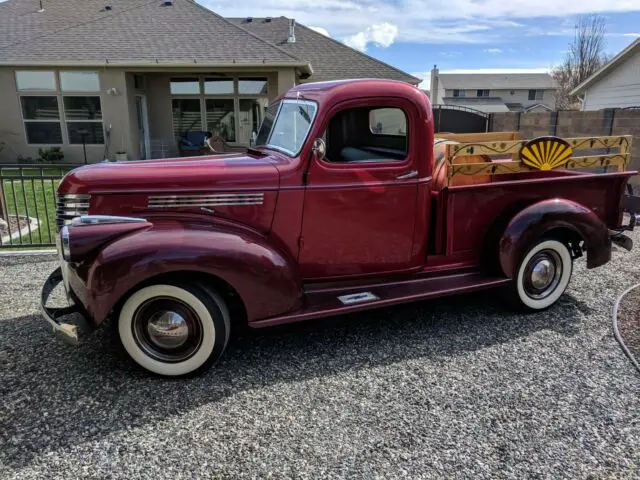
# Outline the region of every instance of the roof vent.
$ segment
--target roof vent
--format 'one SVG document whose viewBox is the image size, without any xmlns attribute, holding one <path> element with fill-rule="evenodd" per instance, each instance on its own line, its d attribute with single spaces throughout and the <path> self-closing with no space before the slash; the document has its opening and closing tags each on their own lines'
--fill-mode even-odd
<svg viewBox="0 0 640 480">
<path fill-rule="evenodd" d="M 42 2 L 42 0 L 40 0 L 39 3 L 39 7 L 40 7 L 38 11 L 36 12 L 40 13 L 44 12 L 44 8 Z"/>
<path fill-rule="evenodd" d="M 252 23 L 253 19 L 252 17 L 246 17 L 245 22 L 248 23 Z"/>
<path fill-rule="evenodd" d="M 104 11 L 111 11 L 112 9 L 113 8 L 109 5 L 105 5 L 104 7 Z"/>
<path fill-rule="evenodd" d="M 264 21 L 266 22 L 264 23 L 271 23 L 272 21 L 272 17 L 266 17 Z"/>
<path fill-rule="evenodd" d="M 294 43 L 296 42 L 295 33 L 295 19 L 290 19 L 289 22 L 289 36 L 287 40 L 287 43 Z"/>
<path fill-rule="evenodd" d="M 163 2 L 163 6 L 168 7 L 173 5 L 173 0 L 164 0 Z"/>
</svg>

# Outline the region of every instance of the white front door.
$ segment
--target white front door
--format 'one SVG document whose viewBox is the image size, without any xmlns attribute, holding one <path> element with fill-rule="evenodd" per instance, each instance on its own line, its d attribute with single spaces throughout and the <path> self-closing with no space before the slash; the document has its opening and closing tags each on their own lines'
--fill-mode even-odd
<svg viewBox="0 0 640 480">
<path fill-rule="evenodd" d="M 136 117 L 140 146 L 140 159 L 148 159 L 150 156 L 150 141 L 148 123 L 147 101 L 145 95 L 141 94 L 136 94 Z"/>
</svg>

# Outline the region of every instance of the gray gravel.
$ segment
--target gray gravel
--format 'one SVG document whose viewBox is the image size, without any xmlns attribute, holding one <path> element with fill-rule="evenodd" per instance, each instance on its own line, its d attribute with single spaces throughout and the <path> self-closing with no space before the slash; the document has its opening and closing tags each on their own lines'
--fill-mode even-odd
<svg viewBox="0 0 640 480">
<path fill-rule="evenodd" d="M 610 315 L 616 295 L 640 279 L 640 248 L 631 254 L 615 253 L 611 265 L 589 272 L 579 260 L 569 291 L 551 311 L 527 316 L 511 314 L 496 301 L 498 295 L 482 294 L 445 299 L 248 334 L 234 341 L 217 368 L 196 379 L 173 381 L 148 377 L 117 357 L 110 333 L 102 329 L 78 349 L 55 341 L 36 312 L 40 285 L 56 263 L 21 259 L 0 260 L 0 478 L 210 478 L 271 477 L 552 478 L 638 478 L 640 461 L 640 378 L 612 337 Z"/>
</svg>

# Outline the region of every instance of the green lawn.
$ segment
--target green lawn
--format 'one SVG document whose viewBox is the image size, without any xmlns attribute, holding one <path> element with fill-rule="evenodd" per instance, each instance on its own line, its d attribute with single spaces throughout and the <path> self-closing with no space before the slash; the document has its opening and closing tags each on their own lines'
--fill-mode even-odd
<svg viewBox="0 0 640 480">
<path fill-rule="evenodd" d="M 41 177 L 40 169 L 35 168 L 31 169 L 23 168 L 21 173 L 17 168 L 3 167 L 0 171 L 2 176 L 3 198 L 8 213 L 28 216 L 39 220 L 39 227 L 26 235 L 12 241 L 13 246 L 51 244 L 55 243 L 56 226 L 55 222 L 56 210 L 55 192 L 60 180 L 69 169 L 57 167 L 43 168 Z"/>
</svg>

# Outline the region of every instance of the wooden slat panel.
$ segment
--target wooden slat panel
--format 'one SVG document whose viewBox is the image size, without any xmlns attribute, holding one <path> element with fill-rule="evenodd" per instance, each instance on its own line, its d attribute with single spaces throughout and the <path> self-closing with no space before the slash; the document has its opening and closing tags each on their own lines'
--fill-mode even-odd
<svg viewBox="0 0 640 480">
<path fill-rule="evenodd" d="M 450 167 L 451 177 L 458 175 L 469 175 L 473 176 L 477 175 L 506 174 L 539 171 L 529 167 L 518 161 L 505 161 L 503 162 L 471 163 L 465 164 L 455 164 Z M 571 169 L 592 168 L 612 166 L 619 166 L 625 167 L 629 159 L 629 155 L 612 154 L 610 155 L 574 157 L 562 168 Z"/>
<path fill-rule="evenodd" d="M 518 153 L 522 147 L 529 140 L 522 140 L 518 141 L 508 141 L 465 143 L 450 146 L 450 153 L 452 157 L 474 155 L 492 155 L 511 154 Z M 575 149 L 610 148 L 619 148 L 621 153 L 626 153 L 630 150 L 632 136 L 625 136 L 580 137 L 564 139 Z"/>
<path fill-rule="evenodd" d="M 510 141 L 519 140 L 520 138 L 518 132 L 488 132 L 484 133 L 435 133 L 434 136 L 440 139 L 445 139 L 463 143 L 478 142 L 487 142 Z"/>
</svg>

